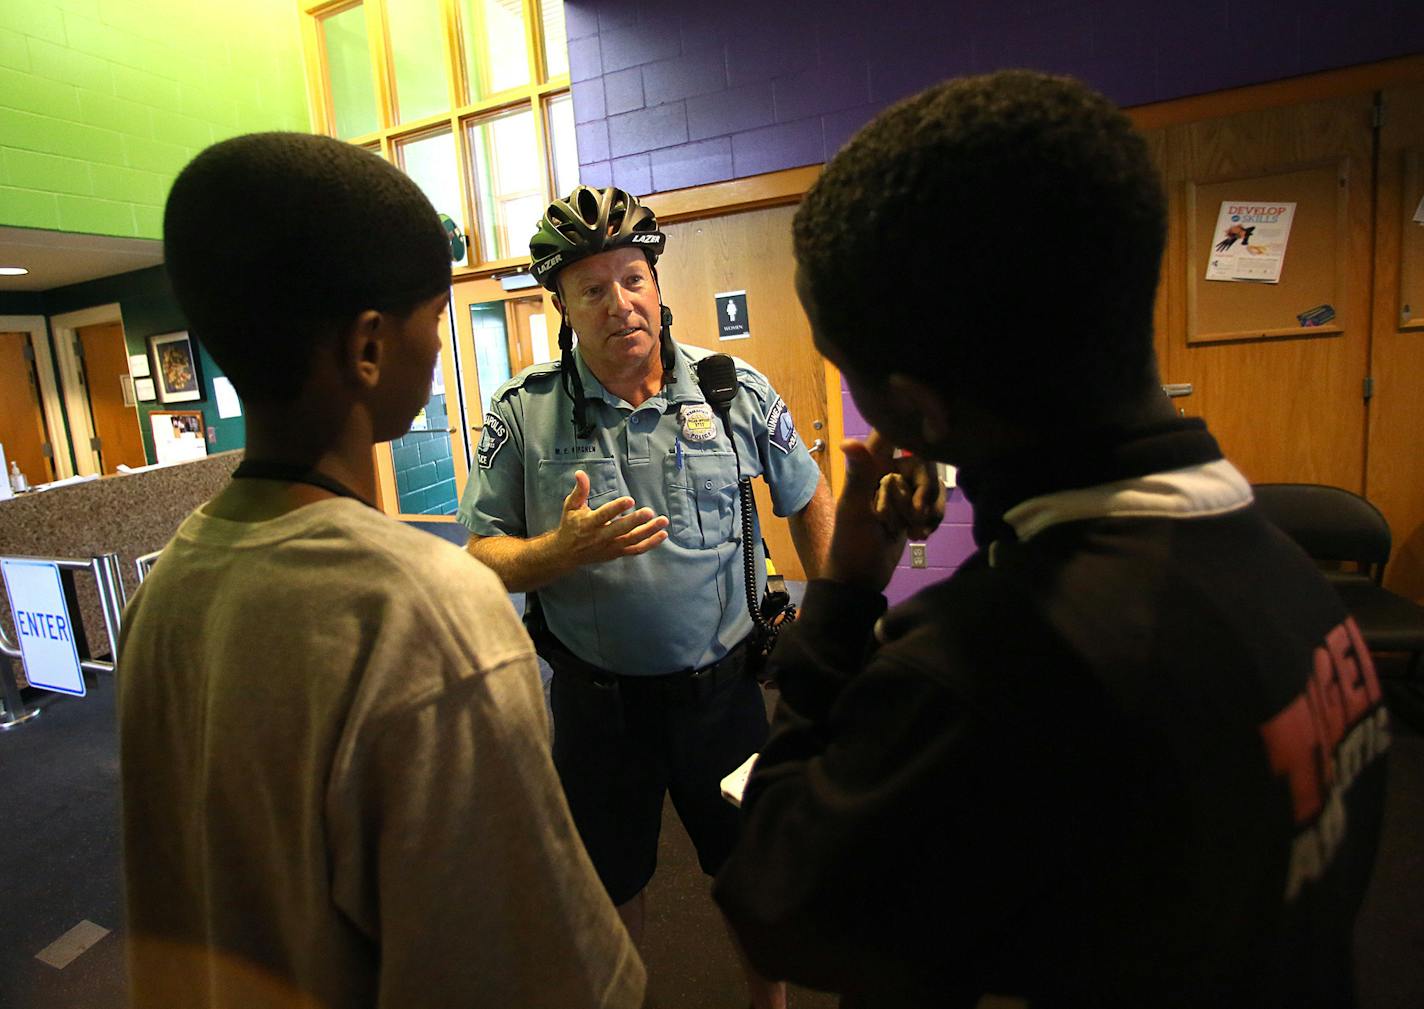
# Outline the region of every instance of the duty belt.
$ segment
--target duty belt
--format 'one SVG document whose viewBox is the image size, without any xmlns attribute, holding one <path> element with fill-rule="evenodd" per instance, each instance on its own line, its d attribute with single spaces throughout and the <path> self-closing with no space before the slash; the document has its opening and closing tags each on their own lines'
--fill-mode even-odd
<svg viewBox="0 0 1424 1009">
<path fill-rule="evenodd" d="M 545 631 L 535 638 L 537 651 L 557 673 L 570 673 L 602 686 L 617 686 L 622 690 L 637 691 L 702 698 L 719 686 L 744 674 L 747 639 L 737 644 L 719 660 L 701 668 L 691 668 L 658 675 L 632 675 L 616 673 L 591 664 L 578 657 L 551 633 Z"/>
</svg>

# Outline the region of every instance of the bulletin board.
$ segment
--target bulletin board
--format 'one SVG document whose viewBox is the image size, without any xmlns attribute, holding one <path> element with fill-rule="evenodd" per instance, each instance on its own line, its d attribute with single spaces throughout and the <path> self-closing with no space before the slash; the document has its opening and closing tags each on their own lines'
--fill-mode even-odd
<svg viewBox="0 0 1424 1009">
<path fill-rule="evenodd" d="M 1402 198 L 1400 261 L 1400 299 L 1398 323 L 1400 330 L 1424 330 L 1424 225 L 1413 220 L 1424 196 L 1424 161 L 1418 149 L 1410 149 L 1403 152 L 1404 163 Z"/>
<path fill-rule="evenodd" d="M 1347 157 L 1281 172 L 1187 184 L 1187 340 L 1189 344 L 1277 338 L 1319 337 L 1342 334 L 1349 321 L 1345 317 L 1349 239 L 1348 174 L 1358 168 Z M 1214 230 L 1223 201 L 1262 203 L 1294 202 L 1297 206 L 1279 284 L 1209 281 L 1204 277 L 1217 237 Z M 1318 326 L 1303 326 L 1296 316 L 1324 305 L 1332 306 L 1336 318 Z"/>
</svg>

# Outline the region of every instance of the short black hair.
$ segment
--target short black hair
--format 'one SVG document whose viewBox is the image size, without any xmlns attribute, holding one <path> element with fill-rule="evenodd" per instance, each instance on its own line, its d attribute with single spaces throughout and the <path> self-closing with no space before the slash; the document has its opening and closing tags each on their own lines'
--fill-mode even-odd
<svg viewBox="0 0 1424 1009">
<path fill-rule="evenodd" d="M 437 213 L 412 180 L 374 154 L 331 138 L 306 134 L 273 132 L 238 136 L 207 148 L 181 171 L 169 195 L 164 216 L 165 259 L 174 292 L 194 335 L 204 344 L 246 400 L 287 402 L 301 392 L 317 342 L 335 333 L 368 308 L 403 316 L 451 286 L 450 248 Z"/>
<path fill-rule="evenodd" d="M 1152 343 L 1153 305 L 1166 229 L 1164 191 L 1145 142 L 1122 112 L 1078 81 L 1026 71 L 1007 71 L 945 82 L 891 107 L 860 131 L 832 161 L 804 199 L 794 222 L 796 259 L 818 310 L 819 333 L 858 371 L 881 380 L 893 370 L 930 379 L 947 395 L 964 396 L 998 415 L 1039 422 L 1066 409 L 1080 411 L 1071 421 L 1089 423 L 1146 389 L 1156 369 Z"/>
</svg>

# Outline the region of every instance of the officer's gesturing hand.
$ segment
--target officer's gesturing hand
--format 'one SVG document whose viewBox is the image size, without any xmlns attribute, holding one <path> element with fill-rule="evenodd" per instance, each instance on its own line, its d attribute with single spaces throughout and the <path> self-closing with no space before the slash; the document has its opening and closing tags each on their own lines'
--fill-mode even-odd
<svg viewBox="0 0 1424 1009">
<path fill-rule="evenodd" d="M 644 508 L 629 512 L 636 502 L 630 497 L 621 497 L 592 510 L 588 506 L 590 483 L 588 475 L 581 470 L 575 472 L 574 488 L 564 501 L 560 524 L 555 533 L 556 550 L 575 565 L 595 563 L 643 553 L 660 545 L 667 537 L 668 517 L 655 515 L 652 509 Z"/>
</svg>

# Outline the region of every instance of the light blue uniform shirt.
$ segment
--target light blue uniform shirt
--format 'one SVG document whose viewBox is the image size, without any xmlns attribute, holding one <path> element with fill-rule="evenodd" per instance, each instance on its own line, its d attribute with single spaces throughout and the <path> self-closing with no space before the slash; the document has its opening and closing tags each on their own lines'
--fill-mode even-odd
<svg viewBox="0 0 1424 1009">
<path fill-rule="evenodd" d="M 557 362 L 528 368 L 496 391 L 457 517 L 476 535 L 532 538 L 557 527 L 577 469 L 590 476 L 590 510 L 622 495 L 670 519 L 667 541 L 643 554 L 585 566 L 537 591 L 549 629 L 575 654 L 598 667 L 629 675 L 654 675 L 708 665 L 722 657 L 753 630 L 745 597 L 737 461 L 720 415 L 713 423 L 691 364 L 712 352 L 678 345 L 672 383 L 637 408 L 607 391 L 575 352 L 594 430 L 591 440 L 577 440 L 571 419 L 572 402 L 562 388 Z M 795 430 L 785 405 L 761 373 L 736 359 L 739 390 L 729 410 L 742 476 L 766 478 L 776 515 L 789 516 L 806 507 L 821 475 Z M 760 530 L 753 515 L 759 599 L 765 570 Z"/>
</svg>

